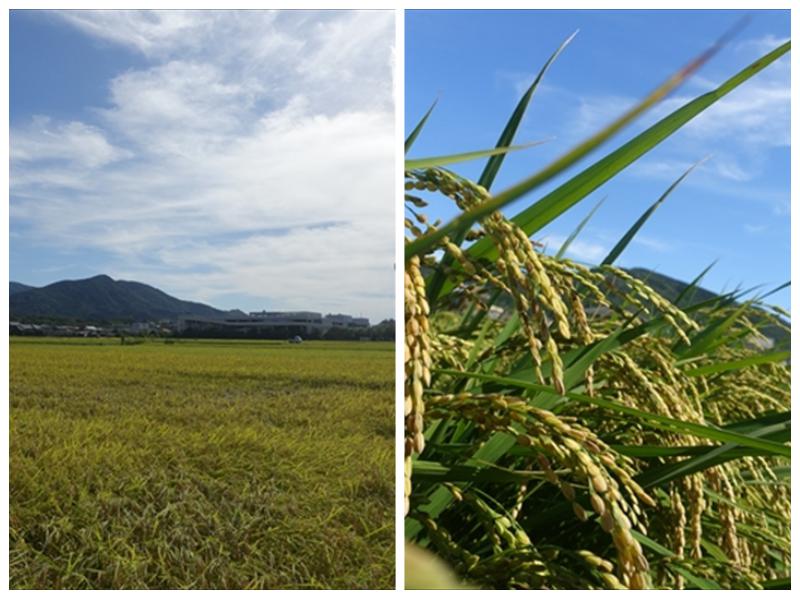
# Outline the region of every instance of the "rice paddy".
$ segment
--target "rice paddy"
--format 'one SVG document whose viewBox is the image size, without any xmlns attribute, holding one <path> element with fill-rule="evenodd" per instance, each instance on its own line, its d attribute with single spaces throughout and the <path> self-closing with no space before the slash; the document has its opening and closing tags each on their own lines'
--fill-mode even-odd
<svg viewBox="0 0 800 599">
<path fill-rule="evenodd" d="M 186 589 L 394 588 L 394 351 L 391 343 L 318 342 L 290 345 L 283 342 L 158 341 L 122 346 L 118 340 L 12 339 L 10 346 L 10 587 L 20 589 Z"/>
</svg>

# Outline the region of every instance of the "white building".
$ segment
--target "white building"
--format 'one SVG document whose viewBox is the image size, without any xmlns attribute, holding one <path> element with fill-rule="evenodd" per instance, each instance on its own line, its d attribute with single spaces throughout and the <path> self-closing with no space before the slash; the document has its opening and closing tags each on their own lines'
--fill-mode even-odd
<svg viewBox="0 0 800 599">
<path fill-rule="evenodd" d="M 260 312 L 250 312 L 247 321 L 265 326 L 271 325 L 276 326 L 309 325 L 323 325 L 323 318 L 321 313 L 304 311 L 282 312 L 274 312 L 262 311 Z"/>
<path fill-rule="evenodd" d="M 291 335 L 295 335 L 299 332 L 307 334 L 312 333 L 323 334 L 333 327 L 354 329 L 369 328 L 369 322 L 367 318 L 354 317 L 343 314 L 329 314 L 323 317 L 321 313 L 306 311 L 281 312 L 271 311 L 251 312 L 247 314 L 236 311 L 229 316 L 217 317 L 183 316 L 178 319 L 177 328 L 179 332 L 188 329 L 203 329 L 220 328 L 241 329 L 268 328 Z"/>
<path fill-rule="evenodd" d="M 341 314 L 327 314 L 323 320 L 323 324 L 327 326 L 327 328 L 337 327 L 342 328 L 364 328 L 369 327 L 369 321 L 367 318 L 353 317 L 349 315 Z"/>
</svg>

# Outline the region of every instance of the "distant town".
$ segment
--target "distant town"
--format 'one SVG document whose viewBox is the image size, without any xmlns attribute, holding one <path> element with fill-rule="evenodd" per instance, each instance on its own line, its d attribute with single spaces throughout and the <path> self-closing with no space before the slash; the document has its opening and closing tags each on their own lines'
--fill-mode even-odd
<svg viewBox="0 0 800 599">
<path fill-rule="evenodd" d="M 329 314 L 307 311 L 263 311 L 246 313 L 234 310 L 221 317 L 209 317 L 192 315 L 180 316 L 176 319 L 168 319 L 106 324 L 66 324 L 50 322 L 30 322 L 10 321 L 9 335 L 80 337 L 113 337 L 126 336 L 256 338 L 293 338 L 299 336 L 310 339 L 393 339 L 394 321 L 388 320 L 371 327 L 368 319 L 344 314 Z"/>
</svg>

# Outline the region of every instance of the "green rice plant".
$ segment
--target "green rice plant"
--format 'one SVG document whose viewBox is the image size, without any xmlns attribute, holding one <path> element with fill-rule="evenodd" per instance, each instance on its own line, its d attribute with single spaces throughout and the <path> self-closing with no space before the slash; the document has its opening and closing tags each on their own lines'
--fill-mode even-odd
<svg viewBox="0 0 800 599">
<path fill-rule="evenodd" d="M 789 41 L 740 71 L 717 88 L 684 105 L 508 219 L 499 209 L 542 185 L 607 140 L 685 80 L 724 43 L 724 39 L 675 74 L 639 104 L 604 129 L 519 183 L 494 195 L 490 189 L 518 127 L 540 81 L 569 39 L 552 55 L 516 107 L 494 150 L 406 162 L 405 356 L 405 536 L 416 549 L 405 573 L 409 587 L 460 585 L 483 588 L 784 588 L 788 583 L 790 560 L 790 374 L 787 350 L 763 350 L 764 331 L 769 327 L 788 328 L 788 314 L 765 303 L 769 294 L 745 301 L 740 291 L 697 302 L 691 298 L 705 271 L 672 301 L 614 263 L 645 221 L 690 172 L 683 173 L 633 225 L 605 259 L 592 268 L 566 259 L 563 254 L 586 220 L 554 256 L 546 255 L 532 238 L 546 225 L 720 99 L 789 51 Z M 447 224 L 429 221 L 424 210 L 431 201 L 454 202 L 460 214 Z M 445 167 L 465 159 L 489 158 L 480 178 L 474 182 Z M 419 565 L 432 552 L 453 570 Z M 408 152 L 431 114 L 430 109 L 405 143 Z"/>
</svg>

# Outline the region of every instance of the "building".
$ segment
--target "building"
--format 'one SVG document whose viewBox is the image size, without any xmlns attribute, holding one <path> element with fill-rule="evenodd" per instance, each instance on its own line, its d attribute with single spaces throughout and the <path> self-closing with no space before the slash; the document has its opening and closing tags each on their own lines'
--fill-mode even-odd
<svg viewBox="0 0 800 599">
<path fill-rule="evenodd" d="M 341 314 L 328 314 L 323 319 L 323 324 L 328 328 L 336 327 L 343 328 L 365 328 L 369 327 L 369 321 L 367 318 L 353 317 L 349 315 Z"/>
<path fill-rule="evenodd" d="M 240 331 L 257 331 L 268 332 L 277 336 L 293 337 L 297 335 L 318 336 L 333 328 L 364 329 L 369 327 L 369 319 L 340 314 L 329 314 L 324 317 L 321 313 L 306 311 L 280 312 L 269 311 L 253 312 L 246 314 L 234 310 L 229 315 L 221 317 L 184 316 L 178 318 L 177 331 L 182 332 L 189 330 L 204 331 L 223 329 L 231 332 Z"/>
<path fill-rule="evenodd" d="M 319 326 L 323 325 L 323 317 L 321 313 L 304 311 L 286 312 L 272 312 L 262 311 L 260 312 L 251 312 L 248 319 L 244 319 L 248 322 L 255 322 L 262 326 L 293 326 L 297 325 L 304 326 Z"/>
</svg>

